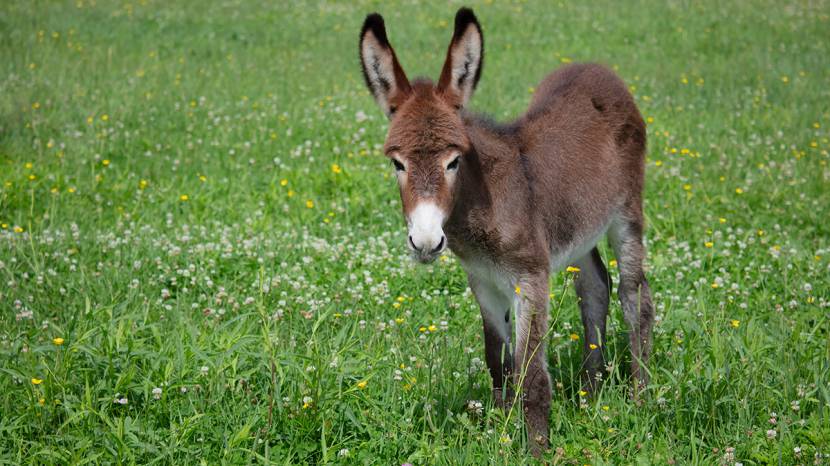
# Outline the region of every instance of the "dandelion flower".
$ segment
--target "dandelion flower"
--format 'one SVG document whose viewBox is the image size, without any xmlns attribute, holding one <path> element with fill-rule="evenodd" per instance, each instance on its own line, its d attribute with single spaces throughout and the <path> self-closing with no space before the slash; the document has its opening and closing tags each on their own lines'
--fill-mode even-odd
<svg viewBox="0 0 830 466">
<path fill-rule="evenodd" d="M 36 385 L 40 385 L 43 381 L 42 379 L 36 378 L 32 378 L 31 381 L 32 384 Z"/>
<path fill-rule="evenodd" d="M 599 347 L 595 344 L 591 343 L 590 345 L 589 343 L 589 348 L 592 350 L 594 350 L 598 348 Z"/>
<path fill-rule="evenodd" d="M 740 321 L 734 319 L 730 321 L 730 325 L 734 328 L 739 328 L 740 324 Z"/>
<path fill-rule="evenodd" d="M 65 338 L 57 337 L 52 340 L 55 345 L 59 346 L 63 344 L 65 340 L 63 339 Z"/>
<path fill-rule="evenodd" d="M 573 341 L 578 341 L 580 337 L 577 334 L 573 333 L 568 337 Z"/>
<path fill-rule="evenodd" d="M 307 200 L 305 205 L 308 209 L 312 209 L 314 206 L 314 202 L 311 200 Z"/>
<path fill-rule="evenodd" d="M 364 380 L 362 380 L 356 384 L 357 387 L 362 390 L 366 388 L 368 384 L 368 381 Z"/>
<path fill-rule="evenodd" d="M 580 272 L 580 268 L 575 266 L 568 266 L 566 269 L 567 272 L 572 273 L 576 273 Z"/>
</svg>

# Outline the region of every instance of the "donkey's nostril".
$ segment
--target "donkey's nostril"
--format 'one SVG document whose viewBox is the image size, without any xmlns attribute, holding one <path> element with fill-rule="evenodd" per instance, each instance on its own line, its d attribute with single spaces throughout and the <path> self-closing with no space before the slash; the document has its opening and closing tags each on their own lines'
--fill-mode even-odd
<svg viewBox="0 0 830 466">
<path fill-rule="evenodd" d="M 408 238 L 410 246 L 416 251 L 420 251 L 420 250 L 415 244 L 411 235 L 409 235 Z"/>
<path fill-rule="evenodd" d="M 431 254 L 436 254 L 440 252 L 443 248 L 445 243 L 446 236 L 442 236 L 440 241 L 436 248 L 434 248 L 431 252 Z"/>
</svg>

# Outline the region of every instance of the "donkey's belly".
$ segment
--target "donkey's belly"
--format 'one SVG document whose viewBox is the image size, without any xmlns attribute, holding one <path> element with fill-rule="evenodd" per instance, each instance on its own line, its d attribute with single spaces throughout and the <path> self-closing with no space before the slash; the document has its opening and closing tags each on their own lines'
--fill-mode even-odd
<svg viewBox="0 0 830 466">
<path fill-rule="evenodd" d="M 574 237 L 572 241 L 565 246 L 558 245 L 551 245 L 550 266 L 551 272 L 556 272 L 576 262 L 591 251 L 606 233 L 611 223 L 612 219 L 610 219 L 594 231 L 589 231 Z"/>
</svg>

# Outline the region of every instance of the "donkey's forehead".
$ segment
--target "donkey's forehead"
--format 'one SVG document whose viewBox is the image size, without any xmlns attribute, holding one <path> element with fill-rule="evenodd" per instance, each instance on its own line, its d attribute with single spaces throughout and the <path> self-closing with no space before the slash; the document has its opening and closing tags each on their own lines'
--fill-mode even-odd
<svg viewBox="0 0 830 466">
<path fill-rule="evenodd" d="M 385 146 L 387 152 L 396 148 L 403 151 L 415 153 L 434 153 L 445 149 L 450 146 L 457 146 L 462 149 L 467 149 L 468 141 L 463 123 L 456 110 L 441 99 L 429 84 L 429 89 L 419 88 L 418 84 L 414 87 L 414 92 L 410 97 L 398 110 L 391 122 Z"/>
</svg>

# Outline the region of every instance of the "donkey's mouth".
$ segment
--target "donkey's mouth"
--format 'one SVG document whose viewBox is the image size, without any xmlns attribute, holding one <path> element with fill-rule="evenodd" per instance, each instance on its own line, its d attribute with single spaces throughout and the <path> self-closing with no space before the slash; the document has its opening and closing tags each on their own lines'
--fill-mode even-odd
<svg viewBox="0 0 830 466">
<path fill-rule="evenodd" d="M 415 248 L 411 238 L 409 240 L 413 259 L 420 263 L 425 264 L 431 263 L 446 249 L 447 243 L 446 237 L 442 236 L 437 246 L 427 251 Z"/>
</svg>

